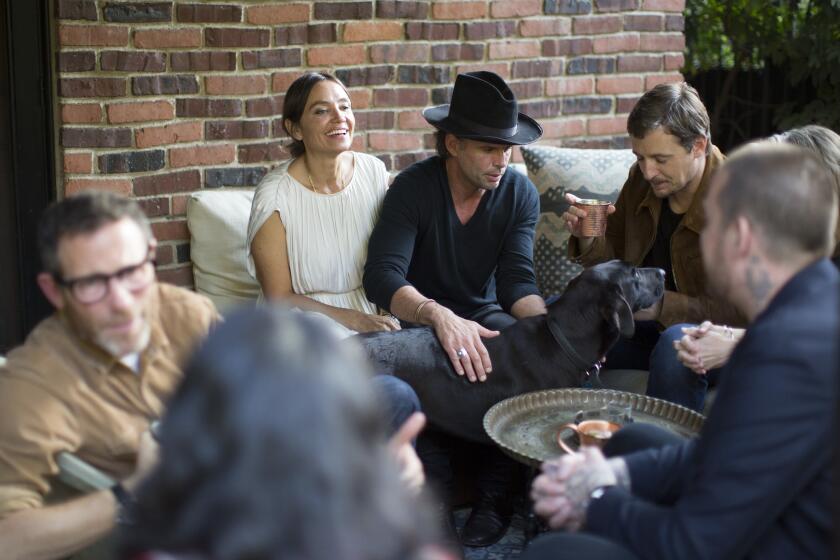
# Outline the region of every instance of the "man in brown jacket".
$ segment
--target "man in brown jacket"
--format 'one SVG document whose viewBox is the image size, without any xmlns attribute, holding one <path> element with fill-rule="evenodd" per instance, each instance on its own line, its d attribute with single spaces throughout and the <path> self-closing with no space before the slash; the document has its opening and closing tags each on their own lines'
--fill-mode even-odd
<svg viewBox="0 0 840 560">
<path fill-rule="evenodd" d="M 587 267 L 616 257 L 639 266 L 657 267 L 666 271 L 666 290 L 663 298 L 651 308 L 636 312 L 637 334 L 632 340 L 620 342 L 607 356 L 607 367 L 614 369 L 630 368 L 651 370 L 647 394 L 698 409 L 702 406 L 708 379 L 700 374 L 686 380 L 683 374 L 677 376 L 664 365 L 676 360 L 657 360 L 657 355 L 671 358 L 674 352 L 670 336 L 660 336 L 660 328 L 669 327 L 681 336 L 678 325 L 682 323 L 698 323 L 708 319 L 721 324 L 744 324 L 744 319 L 733 307 L 708 295 L 699 244 L 699 235 L 704 223 L 702 200 L 713 171 L 725 158 L 711 143 L 708 114 L 695 89 L 685 83 L 660 84 L 644 94 L 629 115 L 627 125 L 633 151 L 637 159 L 614 207 L 610 206 L 606 235 L 601 237 L 582 237 L 580 224 L 585 211 L 571 205 L 562 217 L 572 236 L 569 243 L 570 256 Z M 579 199 L 567 193 L 567 201 L 571 204 Z"/>
</svg>

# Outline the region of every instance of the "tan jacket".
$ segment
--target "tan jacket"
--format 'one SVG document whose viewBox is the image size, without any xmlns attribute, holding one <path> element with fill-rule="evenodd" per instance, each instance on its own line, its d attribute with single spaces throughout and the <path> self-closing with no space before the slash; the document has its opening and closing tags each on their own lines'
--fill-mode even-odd
<svg viewBox="0 0 840 560">
<path fill-rule="evenodd" d="M 690 206 L 671 238 L 671 253 L 673 276 L 677 291 L 666 291 L 659 320 L 665 327 L 678 323 L 698 323 L 708 320 L 721 324 L 746 326 L 746 319 L 729 304 L 709 296 L 706 290 L 706 280 L 700 250 L 699 236 L 704 224 L 703 200 L 711 174 L 724 160 L 724 155 L 713 145 L 711 153 L 707 158 L 700 185 Z M 654 194 L 638 167 L 634 164 L 616 203 L 616 212 L 609 216 L 605 237 L 597 238 L 585 253 L 581 253 L 577 238 L 571 237 L 569 243 L 569 256 L 586 267 L 616 258 L 640 265 L 652 246 L 655 239 L 662 204 Z"/>
<path fill-rule="evenodd" d="M 23 345 L 11 351 L 5 366 L 0 369 L 0 518 L 17 511 L 41 506 L 51 480 L 59 472 L 55 457 L 62 451 L 71 452 L 112 476 L 122 478 L 133 472 L 140 435 L 163 411 L 164 405 L 180 380 L 184 362 L 218 317 L 213 304 L 205 297 L 171 285 L 157 283 L 149 308 L 151 335 L 149 345 L 140 355 L 140 371 L 136 373 L 96 346 L 79 338 L 62 313 L 56 313 L 36 326 Z"/>
</svg>

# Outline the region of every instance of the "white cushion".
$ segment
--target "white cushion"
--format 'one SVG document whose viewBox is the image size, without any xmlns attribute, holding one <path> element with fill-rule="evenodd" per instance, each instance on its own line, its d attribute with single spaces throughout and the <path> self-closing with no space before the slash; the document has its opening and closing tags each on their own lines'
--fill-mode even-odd
<svg viewBox="0 0 840 560">
<path fill-rule="evenodd" d="M 215 304 L 218 310 L 223 313 L 233 307 L 255 301 L 260 295 L 259 283 L 246 271 L 246 235 L 254 190 L 232 190 L 220 189 L 193 192 L 189 198 L 187 208 L 187 221 L 191 236 L 190 252 L 193 268 L 196 291 L 209 297 Z"/>
<path fill-rule="evenodd" d="M 521 152 L 527 167 L 529 177 L 536 186 L 540 196 L 541 215 L 537 226 L 534 252 L 535 270 L 540 290 L 544 296 L 562 293 L 568 281 L 580 272 L 580 266 L 567 259 L 567 248 L 569 235 L 560 217 L 568 208 L 563 194 L 569 192 L 581 198 L 595 198 L 615 202 L 636 158 L 630 149 L 580 149 L 533 145 L 521 147 Z"/>
</svg>

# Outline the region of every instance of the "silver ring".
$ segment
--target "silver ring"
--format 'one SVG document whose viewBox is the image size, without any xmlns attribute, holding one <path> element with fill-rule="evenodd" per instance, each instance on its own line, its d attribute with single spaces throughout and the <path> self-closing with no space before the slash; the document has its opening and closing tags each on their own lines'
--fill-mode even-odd
<svg viewBox="0 0 840 560">
<path fill-rule="evenodd" d="M 461 359 L 467 357 L 467 353 L 466 348 L 462 347 L 456 351 L 456 356 Z"/>
</svg>

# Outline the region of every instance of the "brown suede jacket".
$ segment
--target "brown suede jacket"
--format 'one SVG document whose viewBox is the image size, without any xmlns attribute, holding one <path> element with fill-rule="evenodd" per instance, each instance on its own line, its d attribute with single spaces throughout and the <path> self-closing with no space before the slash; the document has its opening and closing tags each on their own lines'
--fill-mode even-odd
<svg viewBox="0 0 840 560">
<path fill-rule="evenodd" d="M 746 318 L 731 305 L 706 293 L 706 280 L 700 250 L 699 236 L 704 224 L 703 200 L 711 174 L 724 160 L 724 155 L 712 145 L 698 190 L 689 208 L 671 238 L 672 272 L 677 291 L 666 291 L 658 321 L 665 327 L 682 322 L 695 323 L 710 320 L 718 324 L 746 326 Z M 572 236 L 569 241 L 569 256 L 586 267 L 616 258 L 640 265 L 652 246 L 656 235 L 661 205 L 635 163 L 616 203 L 616 211 L 609 216 L 605 237 L 597 238 L 585 253 L 581 253 L 577 238 Z"/>
</svg>

